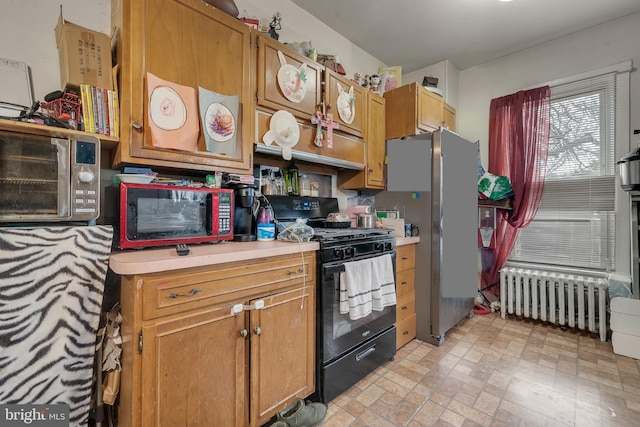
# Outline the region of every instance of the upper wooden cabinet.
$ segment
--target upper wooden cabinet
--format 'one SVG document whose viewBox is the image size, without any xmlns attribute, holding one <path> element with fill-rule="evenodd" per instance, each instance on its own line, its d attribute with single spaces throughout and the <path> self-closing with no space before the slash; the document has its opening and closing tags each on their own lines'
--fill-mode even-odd
<svg viewBox="0 0 640 427">
<path fill-rule="evenodd" d="M 445 125 L 445 104 L 442 97 L 428 90 L 418 83 L 411 83 L 384 93 L 386 101 L 386 139 L 392 139 L 436 130 L 441 126 L 448 127 L 455 132 L 455 110 L 447 105 L 447 121 L 454 123 L 453 128 Z"/>
<path fill-rule="evenodd" d="M 366 98 L 367 102 L 367 124 L 365 133 L 366 155 L 366 162 L 365 169 L 359 172 L 344 170 L 340 171 L 338 177 L 339 187 L 342 189 L 385 189 L 385 99 L 381 96 L 368 91 Z"/>
<path fill-rule="evenodd" d="M 200 0 L 122 0 L 112 3 L 112 25 L 118 29 L 116 40 L 117 62 L 120 66 L 119 94 L 121 105 L 121 123 L 120 142 L 114 156 L 113 167 L 123 164 L 139 164 L 186 169 L 250 172 L 252 167 L 252 145 L 254 138 L 251 61 L 251 29 L 243 23 Z M 239 107 L 236 119 L 236 150 L 227 154 L 207 151 L 201 120 L 196 152 L 158 148 L 152 144 L 148 113 L 147 73 L 177 84 L 195 88 L 201 87 L 219 94 L 238 97 Z M 199 109 L 186 114 L 200 114 Z"/>
<path fill-rule="evenodd" d="M 443 103 L 443 127 L 447 128 L 452 131 L 456 133 L 456 110 L 448 104 Z"/>
<path fill-rule="evenodd" d="M 325 92 L 324 101 L 326 106 L 331 108 L 333 118 L 339 125 L 339 131 L 356 136 L 360 138 L 364 138 L 364 131 L 367 121 L 367 104 L 366 100 L 368 90 L 345 77 L 331 70 L 325 68 Z"/>
<path fill-rule="evenodd" d="M 301 120 L 309 121 L 316 110 L 321 101 L 322 92 L 321 87 L 323 66 L 303 56 L 268 36 L 259 33 L 256 37 L 257 51 L 257 92 L 256 96 L 259 109 L 265 108 L 274 111 L 285 109 Z"/>
</svg>

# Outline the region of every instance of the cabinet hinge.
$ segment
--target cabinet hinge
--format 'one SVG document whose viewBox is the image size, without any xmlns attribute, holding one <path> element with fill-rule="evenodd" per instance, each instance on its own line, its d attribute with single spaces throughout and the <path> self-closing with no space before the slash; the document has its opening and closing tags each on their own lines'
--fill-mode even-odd
<svg viewBox="0 0 640 427">
<path fill-rule="evenodd" d="M 258 92 L 259 94 L 258 90 L 256 90 L 255 95 L 255 100 L 258 101 L 259 99 Z"/>
<path fill-rule="evenodd" d="M 138 347 L 137 351 L 139 355 L 140 354 L 142 353 L 143 345 L 143 338 L 141 329 L 138 333 Z"/>
</svg>

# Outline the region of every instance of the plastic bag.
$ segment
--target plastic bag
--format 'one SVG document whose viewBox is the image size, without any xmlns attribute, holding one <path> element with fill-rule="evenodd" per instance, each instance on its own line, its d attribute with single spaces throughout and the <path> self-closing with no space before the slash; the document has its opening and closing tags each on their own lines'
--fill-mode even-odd
<svg viewBox="0 0 640 427">
<path fill-rule="evenodd" d="M 297 242 L 309 242 L 314 235 L 314 229 L 306 224 L 307 220 L 308 219 L 298 218 L 295 222 L 282 230 L 278 234 L 277 239 L 279 240 Z"/>
<path fill-rule="evenodd" d="M 486 172 L 478 178 L 478 192 L 492 200 L 500 200 L 508 198 L 513 195 L 512 188 L 509 178 L 505 176 L 499 176 Z"/>
</svg>

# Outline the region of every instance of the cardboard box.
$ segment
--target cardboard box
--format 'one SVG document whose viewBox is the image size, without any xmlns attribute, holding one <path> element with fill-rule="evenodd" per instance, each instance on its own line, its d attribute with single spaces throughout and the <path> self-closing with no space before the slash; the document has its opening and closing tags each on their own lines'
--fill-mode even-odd
<svg viewBox="0 0 640 427">
<path fill-rule="evenodd" d="M 108 35 L 79 26 L 63 19 L 61 11 L 55 31 L 60 63 L 61 89 L 64 90 L 69 86 L 78 90 L 80 84 L 88 84 L 99 88 L 112 89 L 112 80 L 111 41 Z"/>
</svg>

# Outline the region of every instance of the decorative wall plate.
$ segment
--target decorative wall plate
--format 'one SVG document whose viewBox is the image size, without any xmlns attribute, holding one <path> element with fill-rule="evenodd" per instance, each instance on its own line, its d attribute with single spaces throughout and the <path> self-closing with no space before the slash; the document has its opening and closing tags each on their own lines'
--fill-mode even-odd
<svg viewBox="0 0 640 427">
<path fill-rule="evenodd" d="M 157 127 L 164 130 L 176 130 L 184 126 L 186 122 L 186 105 L 178 93 L 170 87 L 166 86 L 156 86 L 150 96 L 149 107 L 150 115 L 152 120 Z"/>
<path fill-rule="evenodd" d="M 278 84 L 284 96 L 289 100 L 295 103 L 300 103 L 304 98 L 306 94 L 306 64 L 302 63 L 299 68 L 287 63 L 285 58 L 281 51 L 277 52 L 281 66 L 278 71 L 277 76 Z"/>
<path fill-rule="evenodd" d="M 149 126 L 151 130 L 151 142 L 154 147 L 180 150 L 193 152 L 197 150 L 199 127 L 198 122 L 196 89 L 161 79 L 151 73 L 147 73 L 148 112 Z"/>
<path fill-rule="evenodd" d="M 239 101 L 238 96 L 230 96 L 224 95 L 199 87 L 199 98 L 200 112 L 207 150 L 206 151 L 230 155 L 236 152 L 237 125 L 238 126 L 237 118 L 239 106 Z"/>
<path fill-rule="evenodd" d="M 209 137 L 218 142 L 223 142 L 227 141 L 233 137 L 235 133 L 235 118 L 229 109 L 224 105 L 220 103 L 211 103 L 205 113 L 205 129 Z"/>
<path fill-rule="evenodd" d="M 337 104 L 338 115 L 343 122 L 347 124 L 351 124 L 354 120 L 356 108 L 355 101 L 354 90 L 353 86 L 350 86 L 349 91 L 345 92 L 340 83 L 337 83 L 337 86 L 339 94 L 336 102 Z"/>
</svg>

